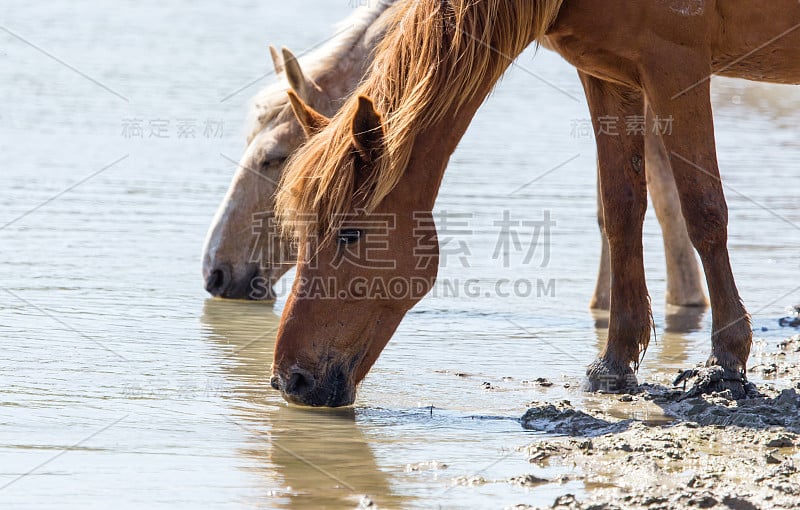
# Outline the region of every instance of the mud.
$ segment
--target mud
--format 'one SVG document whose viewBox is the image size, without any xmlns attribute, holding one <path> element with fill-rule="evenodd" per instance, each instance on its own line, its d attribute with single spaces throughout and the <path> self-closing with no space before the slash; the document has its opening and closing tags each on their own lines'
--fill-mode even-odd
<svg viewBox="0 0 800 510">
<path fill-rule="evenodd" d="M 520 421 L 527 429 L 566 436 L 536 442 L 523 449 L 534 469 L 547 467 L 563 474 L 545 481 L 531 475 L 532 485 L 581 481 L 587 491 L 579 498 L 566 493 L 544 508 L 518 504 L 517 509 L 538 508 L 610 510 L 615 509 L 732 509 L 736 510 L 800 508 L 800 367 L 797 362 L 800 340 L 799 335 L 780 343 L 779 351 L 764 356 L 751 371 L 776 380 L 755 386 L 744 381 L 727 381 L 729 375 L 700 371 L 686 389 L 654 385 L 640 385 L 636 394 L 617 397 L 618 405 L 657 409 L 674 420 L 667 425 L 614 418 L 607 411 L 578 409 L 568 402 L 532 404 Z M 513 478 L 506 483 L 520 483 Z"/>
<path fill-rule="evenodd" d="M 800 328 L 800 305 L 795 305 L 793 312 L 793 316 L 782 318 L 779 321 L 779 325 L 782 327 Z"/>
</svg>

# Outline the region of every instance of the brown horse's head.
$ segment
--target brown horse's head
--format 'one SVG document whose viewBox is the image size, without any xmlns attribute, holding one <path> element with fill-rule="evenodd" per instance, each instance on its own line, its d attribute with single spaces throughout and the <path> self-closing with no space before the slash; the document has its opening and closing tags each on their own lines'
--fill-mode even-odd
<svg viewBox="0 0 800 510">
<path fill-rule="evenodd" d="M 278 196 L 278 210 L 299 240 L 297 276 L 285 309 L 276 344 L 272 383 L 288 401 L 299 404 L 332 407 L 352 404 L 356 386 L 367 374 L 404 316 L 433 286 L 438 266 L 438 247 L 431 218 L 430 188 L 422 192 L 423 180 L 404 180 L 378 207 L 366 212 L 369 194 L 378 186 L 375 176 L 378 161 L 384 154 L 384 130 L 381 117 L 369 99 L 361 96 L 353 106 L 355 110 L 346 127 L 340 142 L 315 140 L 315 146 L 323 151 L 332 150 L 339 154 L 338 182 L 331 188 L 341 193 L 315 197 L 294 195 L 308 185 L 308 174 L 293 182 L 288 175 Z M 318 218 L 294 213 L 307 207 L 306 199 L 328 202 L 320 209 L 336 208 L 329 218 L 324 211 Z M 299 119 L 314 118 L 299 104 L 296 109 Z M 296 164 L 303 165 L 302 154 Z"/>
<path fill-rule="evenodd" d="M 485 97 L 513 59 L 550 24 L 563 0 L 529 1 L 420 0 L 398 3 L 389 30 L 376 51 L 370 74 L 334 118 L 293 157 L 283 177 L 275 205 L 283 225 L 299 242 L 297 277 L 282 316 L 275 348 L 272 383 L 292 403 L 321 406 L 339 406 L 353 403 L 357 384 L 365 377 L 408 310 L 434 286 L 438 265 L 438 243 L 431 213 L 447 161 Z M 315 118 L 300 111 L 298 118 Z"/>
<path fill-rule="evenodd" d="M 247 149 L 241 159 L 228 191 L 216 214 L 208 233 L 203 254 L 203 275 L 206 290 L 213 295 L 225 298 L 257 300 L 274 298 L 273 285 L 295 263 L 295 255 L 279 234 L 274 217 L 274 204 L 275 192 L 288 158 L 307 138 L 290 107 L 286 94 L 286 84 L 293 93 L 302 95 L 308 103 L 327 111 L 333 108 L 336 99 L 328 97 L 315 83 L 304 75 L 296 58 L 285 48 L 282 55 L 272 50 L 276 71 L 286 77 L 286 82 L 265 91 L 259 100 L 262 111 L 257 127 L 249 137 Z"/>
</svg>

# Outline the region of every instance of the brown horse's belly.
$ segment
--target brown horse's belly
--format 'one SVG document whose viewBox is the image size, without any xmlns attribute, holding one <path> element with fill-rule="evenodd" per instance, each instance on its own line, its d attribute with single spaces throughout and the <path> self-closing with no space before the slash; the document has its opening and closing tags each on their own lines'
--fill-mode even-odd
<svg viewBox="0 0 800 510">
<path fill-rule="evenodd" d="M 736 57 L 727 60 L 714 63 L 714 74 L 755 81 L 785 84 L 800 84 L 800 50 L 792 52 L 770 54 L 765 58 L 757 58 L 755 55 L 751 58 L 746 59 L 739 63 L 731 63 Z M 787 65 L 787 59 L 795 59 L 791 65 Z"/>
<path fill-rule="evenodd" d="M 717 0 L 717 8 L 721 22 L 717 45 L 714 49 L 712 67 L 714 74 L 757 81 L 790 84 L 800 84 L 800 3 L 796 0 L 772 0 L 768 1 L 740 0 Z"/>
</svg>

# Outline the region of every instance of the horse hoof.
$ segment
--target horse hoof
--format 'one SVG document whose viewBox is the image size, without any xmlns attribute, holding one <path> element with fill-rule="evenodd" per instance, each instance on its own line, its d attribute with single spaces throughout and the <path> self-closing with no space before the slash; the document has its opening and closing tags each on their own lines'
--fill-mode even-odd
<svg viewBox="0 0 800 510">
<path fill-rule="evenodd" d="M 728 368 L 718 365 L 709 366 L 683 371 L 676 379 L 673 384 L 677 386 L 682 383 L 685 385 L 690 379 L 695 379 L 693 386 L 681 396 L 680 400 L 695 397 L 699 395 L 730 392 L 730 398 L 737 400 L 756 397 L 760 395 L 755 385 L 748 382 L 741 371 Z"/>
<path fill-rule="evenodd" d="M 622 365 L 611 363 L 605 359 L 599 358 L 592 363 L 587 369 L 587 380 L 584 390 L 590 392 L 617 394 L 622 393 L 634 393 L 638 391 L 638 383 L 634 372 L 629 365 Z"/>
</svg>

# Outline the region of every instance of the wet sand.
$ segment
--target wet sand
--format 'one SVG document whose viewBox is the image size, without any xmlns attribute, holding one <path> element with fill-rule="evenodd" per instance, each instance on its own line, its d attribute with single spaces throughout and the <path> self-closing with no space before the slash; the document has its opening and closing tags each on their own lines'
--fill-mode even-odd
<svg viewBox="0 0 800 510">
<path fill-rule="evenodd" d="M 540 479 L 532 475 L 506 480 L 511 484 L 526 483 L 532 486 L 554 483 L 582 482 L 588 492 L 579 499 L 567 491 L 546 508 L 569 509 L 678 509 L 700 508 L 723 509 L 787 509 L 800 507 L 800 471 L 796 465 L 800 444 L 800 334 L 781 342 L 762 358 L 769 361 L 750 368 L 771 380 L 756 387 L 760 393 L 736 401 L 729 390 L 694 396 L 680 389 L 659 385 L 640 384 L 640 394 L 619 397 L 610 411 L 579 409 L 565 401 L 558 403 L 533 403 L 521 421 L 524 428 L 564 436 L 536 442 L 522 449 L 536 468 L 555 468 L 561 473 L 557 479 Z M 638 407 L 656 407 L 673 420 L 667 425 L 637 420 L 621 420 L 613 418 L 621 409 Z M 512 508 L 545 508 L 540 506 L 529 506 L 524 503 Z"/>
</svg>

